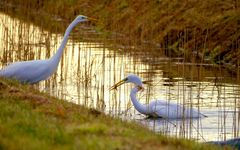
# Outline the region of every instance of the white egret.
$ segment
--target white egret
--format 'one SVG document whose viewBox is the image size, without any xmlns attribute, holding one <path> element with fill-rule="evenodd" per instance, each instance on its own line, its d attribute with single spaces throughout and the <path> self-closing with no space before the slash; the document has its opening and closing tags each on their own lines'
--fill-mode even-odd
<svg viewBox="0 0 240 150">
<path fill-rule="evenodd" d="M 68 27 L 65 32 L 62 42 L 54 56 L 48 59 L 44 60 L 40 60 L 22 61 L 13 63 L 1 70 L 0 71 L 0 76 L 2 77 L 19 80 L 22 83 L 26 83 L 33 84 L 46 79 L 50 77 L 57 69 L 58 65 L 63 53 L 64 48 L 68 40 L 70 33 L 72 30 L 78 23 L 83 22 L 90 20 L 96 20 L 82 15 L 78 15 Z"/>
<path fill-rule="evenodd" d="M 173 119 L 186 118 L 198 118 L 206 116 L 202 114 L 197 110 L 193 108 L 189 108 L 176 103 L 169 102 L 164 100 L 156 100 L 152 101 L 148 104 L 142 104 L 137 100 L 136 96 L 137 92 L 138 92 L 143 89 L 143 83 L 141 79 L 137 75 L 131 74 L 111 87 L 111 91 L 113 89 L 117 89 L 117 87 L 125 83 L 134 83 L 135 87 L 132 89 L 131 90 L 130 97 L 133 104 L 135 108 L 139 113 L 152 117 L 156 117 Z"/>
</svg>

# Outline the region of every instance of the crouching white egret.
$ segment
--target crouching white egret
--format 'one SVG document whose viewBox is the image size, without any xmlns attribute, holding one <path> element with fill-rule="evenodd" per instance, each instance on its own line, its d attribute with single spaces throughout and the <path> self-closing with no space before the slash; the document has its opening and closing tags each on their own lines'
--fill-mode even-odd
<svg viewBox="0 0 240 150">
<path fill-rule="evenodd" d="M 125 83 L 132 83 L 136 86 L 135 87 L 131 89 L 130 97 L 133 104 L 135 108 L 138 112 L 151 117 L 156 117 L 173 119 L 186 118 L 195 118 L 206 117 L 197 110 L 193 108 L 189 108 L 181 105 L 163 100 L 156 100 L 152 101 L 148 104 L 142 104 L 137 100 L 136 96 L 137 92 L 141 91 L 143 88 L 143 83 L 141 79 L 137 75 L 131 74 L 111 87 L 111 91 L 113 89 L 117 89 L 117 87 Z"/>
<path fill-rule="evenodd" d="M 82 15 L 78 15 L 68 27 L 65 32 L 62 42 L 55 55 L 48 59 L 44 60 L 40 60 L 22 61 L 13 63 L 1 70 L 0 71 L 0 76 L 2 77 L 19 80 L 22 83 L 26 83 L 33 84 L 46 79 L 50 77 L 57 69 L 58 65 L 63 53 L 63 51 L 69 37 L 70 33 L 72 30 L 78 23 L 87 21 L 92 20 L 96 20 Z"/>
</svg>

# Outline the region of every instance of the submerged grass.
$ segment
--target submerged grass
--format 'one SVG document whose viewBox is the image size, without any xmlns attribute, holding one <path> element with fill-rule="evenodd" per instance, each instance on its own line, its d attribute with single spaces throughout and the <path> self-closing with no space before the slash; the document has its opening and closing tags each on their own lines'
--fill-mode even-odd
<svg viewBox="0 0 240 150">
<path fill-rule="evenodd" d="M 0 149 L 107 149 L 186 149 L 214 149 L 218 148 L 211 145 L 201 144 L 196 142 L 182 139 L 169 138 L 161 135 L 157 135 L 147 129 L 136 124 L 123 121 L 119 119 L 115 119 L 96 110 L 92 109 L 87 109 L 81 106 L 54 98 L 34 90 L 32 86 L 24 85 L 20 85 L 16 82 L 0 79 Z"/>
</svg>

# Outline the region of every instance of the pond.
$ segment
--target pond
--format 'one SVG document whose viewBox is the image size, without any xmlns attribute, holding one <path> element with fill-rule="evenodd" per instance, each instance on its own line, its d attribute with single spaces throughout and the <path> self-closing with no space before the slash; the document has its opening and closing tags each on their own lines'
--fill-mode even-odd
<svg viewBox="0 0 240 150">
<path fill-rule="evenodd" d="M 156 45 L 146 42 L 140 45 L 131 41 L 130 44 L 122 44 L 122 40 L 127 41 L 132 39 L 119 34 L 115 34 L 110 38 L 103 38 L 85 22 L 76 26 L 69 39 L 57 71 L 51 78 L 34 86 L 35 88 L 65 100 L 91 108 L 94 108 L 112 116 L 131 121 L 133 120 L 143 125 L 156 132 L 171 136 L 182 137 L 201 141 L 224 140 L 239 136 L 240 121 L 239 108 L 240 107 L 239 98 L 240 92 L 239 79 L 219 66 L 203 63 L 187 62 L 182 58 L 170 58 L 163 55 L 164 51 Z M 39 59 L 45 59 L 53 56 L 61 42 L 64 33 L 52 33 L 43 29 L 43 27 L 34 25 L 30 22 L 26 22 L 10 16 L 0 12 L 0 69 L 9 63 L 17 61 Z M 163 99 L 169 102 L 176 102 L 183 105 L 191 106 L 199 110 L 209 117 L 198 119 L 150 119 L 138 113 L 133 107 L 129 97 L 130 91 L 133 85 L 129 84 L 123 85 L 115 91 L 109 90 L 112 85 L 126 76 L 133 73 L 138 75 L 145 80 L 152 80 L 151 84 L 145 86 L 145 90 L 138 95 L 140 103 L 147 103 L 153 99 Z M 153 51 L 160 51 L 156 56 Z M 51 20 L 55 22 L 61 23 L 61 21 Z"/>
</svg>

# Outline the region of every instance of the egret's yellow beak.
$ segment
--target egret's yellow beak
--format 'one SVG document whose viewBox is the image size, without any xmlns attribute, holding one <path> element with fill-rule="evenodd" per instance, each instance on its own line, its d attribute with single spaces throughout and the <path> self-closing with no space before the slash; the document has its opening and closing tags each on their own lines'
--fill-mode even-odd
<svg viewBox="0 0 240 150">
<path fill-rule="evenodd" d="M 127 79 L 128 78 L 124 78 L 124 79 L 118 82 L 111 87 L 110 90 L 117 89 L 117 87 L 118 87 L 123 84 L 126 83 Z"/>
<path fill-rule="evenodd" d="M 153 80 L 145 80 L 147 81 L 142 81 L 143 84 L 152 85 Z"/>
<path fill-rule="evenodd" d="M 94 18 L 88 17 L 87 18 L 89 21 L 93 21 L 97 22 L 98 20 Z"/>
</svg>

